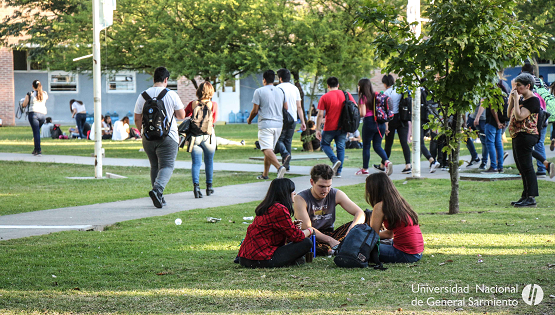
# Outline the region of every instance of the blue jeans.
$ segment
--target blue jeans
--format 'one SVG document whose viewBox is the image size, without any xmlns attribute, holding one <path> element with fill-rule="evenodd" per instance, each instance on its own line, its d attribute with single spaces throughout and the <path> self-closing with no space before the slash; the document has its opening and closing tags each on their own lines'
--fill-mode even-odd
<svg viewBox="0 0 555 315">
<path fill-rule="evenodd" d="M 490 124 L 486 124 L 485 128 L 486 132 L 486 140 L 488 151 L 490 158 L 490 167 L 497 170 L 503 168 L 503 156 L 504 154 L 502 140 L 502 132 L 503 130 L 496 127 Z"/>
<path fill-rule="evenodd" d="M 200 171 L 202 156 L 204 152 L 204 159 L 206 179 L 206 183 L 211 184 L 213 181 L 213 160 L 216 148 L 216 139 L 215 135 L 207 136 L 209 135 L 197 136 L 191 153 L 192 161 L 192 178 L 194 184 L 199 184 Z"/>
<path fill-rule="evenodd" d="M 546 158 L 545 147 L 544 145 L 545 139 L 547 132 L 547 126 L 541 130 L 540 139 L 540 141 L 535 145 L 534 146 L 534 151 L 535 151 L 541 155 L 542 157 Z M 546 169 L 543 163 L 538 160 L 536 161 L 537 165 L 537 172 L 540 173 L 546 173 Z"/>
<path fill-rule="evenodd" d="M 388 158 L 388 157 L 381 145 L 383 137 L 385 134 L 385 123 L 378 124 L 374 120 L 374 116 L 369 116 L 364 118 L 363 123 L 362 133 L 363 147 L 363 169 L 368 169 L 369 165 L 370 157 L 370 147 L 373 143 L 373 148 L 376 153 L 380 156 L 383 164 Z"/>
<path fill-rule="evenodd" d="M 332 131 L 322 131 L 321 146 L 324 152 L 328 157 L 333 164 L 338 160 L 341 161 L 341 165 L 338 169 L 338 174 L 340 174 L 342 170 L 344 160 L 345 150 L 345 145 L 347 132 L 340 130 L 336 130 Z M 331 147 L 331 141 L 335 141 L 336 146 L 337 156 L 334 153 Z"/>
<path fill-rule="evenodd" d="M 277 143 L 276 144 L 274 152 L 277 153 L 275 154 L 280 153 L 282 158 L 286 156 L 291 154 L 291 152 L 292 140 L 295 132 L 296 124 L 295 122 L 291 127 L 286 129 L 282 129 L 282 131 Z"/>
<path fill-rule="evenodd" d="M 482 162 L 483 164 L 487 164 L 488 158 L 488 154 L 489 154 L 487 145 L 486 140 L 485 131 L 485 127 L 486 123 L 485 120 L 480 120 L 479 123 L 478 127 L 479 137 L 481 143 L 482 149 Z"/>
<path fill-rule="evenodd" d="M 78 128 L 80 138 L 83 139 L 87 139 L 87 137 L 84 133 L 83 131 L 86 120 L 86 113 L 77 113 L 75 116 L 76 124 Z"/>
<path fill-rule="evenodd" d="M 388 245 L 380 244 L 379 247 L 379 260 L 384 263 L 411 263 L 419 261 L 422 257 L 422 253 L 418 254 L 408 254 L 401 251 L 397 249 L 392 245 Z"/>
<path fill-rule="evenodd" d="M 41 149 L 40 130 L 45 121 L 45 114 L 34 112 L 29 112 L 28 115 L 28 119 L 30 124 L 32 128 L 34 143 L 34 151 L 38 153 L 41 153 Z"/>
</svg>

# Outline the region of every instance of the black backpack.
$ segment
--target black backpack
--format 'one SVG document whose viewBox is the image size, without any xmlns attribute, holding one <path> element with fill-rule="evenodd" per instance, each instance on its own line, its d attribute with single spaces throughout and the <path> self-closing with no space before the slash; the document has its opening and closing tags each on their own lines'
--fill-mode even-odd
<svg viewBox="0 0 555 315">
<path fill-rule="evenodd" d="M 551 115 L 550 113 L 540 108 L 540 110 L 538 114 L 537 127 L 538 135 L 539 135 L 537 144 L 538 143 L 541 141 L 541 136 L 540 136 L 543 129 L 544 128 L 548 126 L 548 120 Z"/>
<path fill-rule="evenodd" d="M 359 129 L 360 119 L 360 114 L 359 109 L 356 103 L 350 100 L 347 92 L 343 91 L 345 96 L 345 100 L 339 122 L 339 127 L 342 131 L 347 132 L 354 132 Z"/>
<path fill-rule="evenodd" d="M 385 270 L 382 263 L 379 260 L 379 247 L 380 239 L 378 234 L 367 224 L 358 224 L 351 229 L 345 238 L 340 244 L 334 261 L 337 266 L 345 268 L 366 268 L 371 261 L 374 265 L 374 269 L 378 269 Z"/>
<path fill-rule="evenodd" d="M 52 139 L 59 139 L 60 136 L 64 134 L 63 133 L 59 124 L 55 124 L 53 127 L 51 134 Z"/>
<path fill-rule="evenodd" d="M 403 93 L 402 98 L 399 103 L 399 117 L 401 121 L 411 121 L 412 109 L 412 99 L 409 92 L 406 93 Z"/>
<path fill-rule="evenodd" d="M 503 109 L 498 110 L 497 115 L 498 113 L 498 118 L 501 123 L 504 123 L 510 121 L 510 119 L 508 116 L 508 101 L 510 92 L 506 90 L 505 86 L 503 84 L 502 80 L 499 80 L 497 86 L 501 89 L 502 93 L 503 105 Z"/>
<path fill-rule="evenodd" d="M 159 140 L 164 138 L 169 134 L 172 117 L 168 117 L 163 100 L 164 97 L 169 90 L 169 89 L 162 90 L 158 96 L 153 99 L 145 91 L 141 94 L 145 100 L 145 102 L 142 113 L 142 121 L 143 133 L 146 140 Z"/>
</svg>

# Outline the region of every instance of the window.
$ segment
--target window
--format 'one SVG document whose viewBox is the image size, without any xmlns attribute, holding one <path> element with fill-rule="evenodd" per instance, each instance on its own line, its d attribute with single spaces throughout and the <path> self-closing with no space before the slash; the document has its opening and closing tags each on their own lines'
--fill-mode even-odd
<svg viewBox="0 0 555 315">
<path fill-rule="evenodd" d="M 223 92 L 236 92 L 236 80 L 234 79 L 229 79 L 224 82 L 223 88 Z"/>
<path fill-rule="evenodd" d="M 117 72 L 119 73 L 107 74 L 107 92 L 112 93 L 136 93 L 136 78 L 135 73 L 129 73 Z"/>
<path fill-rule="evenodd" d="M 59 71 L 49 73 L 49 92 L 53 92 L 66 93 L 64 92 L 73 93 L 78 93 L 78 75 L 71 73 Z"/>
<path fill-rule="evenodd" d="M 13 52 L 13 56 L 14 70 L 17 71 L 27 71 L 27 56 L 26 51 L 22 50 L 14 50 Z"/>
<path fill-rule="evenodd" d="M 173 81 L 175 80 L 168 80 L 167 83 L 167 88 L 171 89 L 169 90 L 177 91 L 178 89 L 178 84 L 177 80 Z"/>
</svg>

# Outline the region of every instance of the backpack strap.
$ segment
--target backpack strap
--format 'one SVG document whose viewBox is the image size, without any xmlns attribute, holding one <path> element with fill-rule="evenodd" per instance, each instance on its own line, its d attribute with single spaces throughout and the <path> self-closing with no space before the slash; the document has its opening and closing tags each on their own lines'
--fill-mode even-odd
<svg viewBox="0 0 555 315">
<path fill-rule="evenodd" d="M 169 90 L 170 89 L 167 88 L 163 89 L 157 97 L 157 100 L 159 100 L 163 99 Z"/>
<path fill-rule="evenodd" d="M 144 101 L 148 101 L 152 99 L 149 94 L 145 91 L 144 91 L 141 93 L 142 97 L 146 100 Z"/>
</svg>

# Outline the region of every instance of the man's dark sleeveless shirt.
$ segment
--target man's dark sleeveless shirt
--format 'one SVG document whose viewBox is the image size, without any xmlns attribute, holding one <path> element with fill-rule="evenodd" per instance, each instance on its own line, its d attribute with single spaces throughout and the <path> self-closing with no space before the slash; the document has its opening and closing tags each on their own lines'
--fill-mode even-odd
<svg viewBox="0 0 555 315">
<path fill-rule="evenodd" d="M 304 199 L 307 205 L 307 211 L 309 216 L 312 223 L 312 227 L 322 231 L 333 230 L 336 217 L 335 209 L 336 203 L 336 195 L 337 189 L 331 188 L 329 193 L 324 199 L 318 200 L 313 196 L 310 189 L 302 191 L 298 194 Z"/>
</svg>

